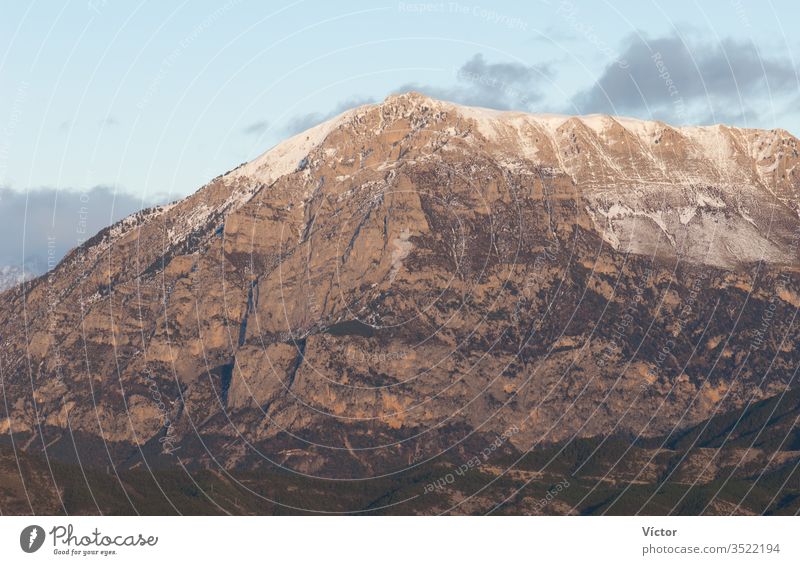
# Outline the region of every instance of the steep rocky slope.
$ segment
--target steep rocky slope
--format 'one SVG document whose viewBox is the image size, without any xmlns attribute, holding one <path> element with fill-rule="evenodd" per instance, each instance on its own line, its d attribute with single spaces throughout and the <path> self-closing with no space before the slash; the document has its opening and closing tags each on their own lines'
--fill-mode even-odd
<svg viewBox="0 0 800 565">
<path fill-rule="evenodd" d="M 411 93 L 355 109 L 282 143 L 255 160 L 217 178 L 186 199 L 169 206 L 142 211 L 105 230 L 67 256 L 53 272 L 1 295 L 3 403 L 0 407 L 0 432 L 12 434 L 21 450 L 44 449 L 60 459 L 116 469 L 182 464 L 238 473 L 267 467 L 316 477 L 361 479 L 397 473 L 446 455 L 464 457 L 501 439 L 502 448 L 518 452 L 594 436 L 661 438 L 794 387 L 800 353 L 795 349 L 800 288 L 798 273 L 798 140 L 785 132 L 718 127 L 686 128 L 605 116 L 574 117 L 504 113 L 456 106 Z"/>
</svg>

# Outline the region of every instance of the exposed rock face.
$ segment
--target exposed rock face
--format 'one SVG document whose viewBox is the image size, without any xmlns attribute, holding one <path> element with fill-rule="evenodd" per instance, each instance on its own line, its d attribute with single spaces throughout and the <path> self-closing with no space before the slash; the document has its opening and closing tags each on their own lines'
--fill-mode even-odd
<svg viewBox="0 0 800 565">
<path fill-rule="evenodd" d="M 474 434 L 502 434 L 514 428 L 507 445 L 520 450 L 575 437 L 663 435 L 787 389 L 800 359 L 794 317 L 800 302 L 798 256 L 800 175 L 797 139 L 785 132 L 712 127 L 686 128 L 602 116 L 564 117 L 503 113 L 461 107 L 409 93 L 349 112 L 281 144 L 250 163 L 217 178 L 180 203 L 138 213 L 105 230 L 66 257 L 53 272 L 1 295 L 3 404 L 0 427 L 27 442 L 68 442 L 71 431 L 110 442 L 91 453 L 105 463 L 136 465 L 142 454 L 176 451 L 185 463 L 251 469 L 265 462 L 303 473 L 338 478 L 384 475 L 461 447 Z"/>
</svg>

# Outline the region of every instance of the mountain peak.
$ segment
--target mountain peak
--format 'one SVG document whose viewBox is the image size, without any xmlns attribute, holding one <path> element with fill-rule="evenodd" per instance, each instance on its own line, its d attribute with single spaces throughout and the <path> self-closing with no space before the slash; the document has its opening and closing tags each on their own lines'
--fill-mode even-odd
<svg viewBox="0 0 800 565">
<path fill-rule="evenodd" d="M 417 104 L 421 103 L 436 104 L 446 103 L 437 99 L 435 99 L 420 92 L 411 90 L 413 91 L 400 92 L 388 95 L 380 105 L 385 105 L 400 104 L 409 102 Z"/>
<path fill-rule="evenodd" d="M 228 176 L 237 180 L 237 201 L 247 202 L 256 186 L 269 185 L 282 177 L 302 170 L 308 175 L 332 174 L 341 181 L 355 177 L 358 170 L 368 167 L 396 170 L 407 159 L 433 159 L 437 154 L 470 155 L 476 153 L 489 157 L 495 165 L 519 175 L 541 170 L 568 178 L 588 204 L 595 227 L 609 244 L 645 254 L 663 237 L 673 253 L 687 232 L 700 236 L 710 214 L 727 213 L 723 237 L 713 236 L 711 248 L 683 252 L 685 258 L 722 266 L 760 258 L 783 263 L 794 259 L 773 242 L 775 234 L 763 235 L 772 221 L 763 212 L 763 197 L 774 199 L 785 224 L 796 221 L 800 211 L 800 161 L 798 140 L 782 130 L 739 129 L 721 125 L 673 127 L 663 122 L 599 114 L 579 116 L 505 111 L 465 106 L 438 100 L 413 91 L 388 96 L 383 102 L 356 107 L 285 141 Z"/>
</svg>

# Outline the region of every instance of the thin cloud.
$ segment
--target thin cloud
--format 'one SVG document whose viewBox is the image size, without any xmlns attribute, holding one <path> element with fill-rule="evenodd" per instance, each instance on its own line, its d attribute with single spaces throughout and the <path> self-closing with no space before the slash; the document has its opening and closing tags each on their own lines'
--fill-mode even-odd
<svg viewBox="0 0 800 565">
<path fill-rule="evenodd" d="M 119 125 L 119 121 L 112 117 L 108 117 L 103 119 L 99 120 L 98 125 L 102 128 L 107 128 L 114 127 Z"/>
<path fill-rule="evenodd" d="M 259 135 L 265 133 L 269 128 L 269 122 L 264 120 L 260 120 L 250 124 L 242 129 L 242 133 L 246 135 Z"/>
<path fill-rule="evenodd" d="M 543 30 L 533 30 L 535 35 L 531 41 L 535 43 L 544 43 L 549 44 L 561 42 L 573 41 L 579 38 L 579 36 L 573 32 L 562 27 L 550 25 Z"/>
<path fill-rule="evenodd" d="M 375 103 L 375 99 L 370 97 L 351 97 L 337 104 L 335 108 L 325 113 L 314 112 L 304 114 L 291 118 L 284 128 L 285 133 L 289 135 L 295 135 L 338 115 L 345 111 L 362 105 Z"/>
</svg>

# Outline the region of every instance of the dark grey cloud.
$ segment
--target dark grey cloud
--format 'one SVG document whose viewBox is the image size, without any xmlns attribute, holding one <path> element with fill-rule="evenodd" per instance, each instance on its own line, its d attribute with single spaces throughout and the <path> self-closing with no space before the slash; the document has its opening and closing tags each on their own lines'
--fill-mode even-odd
<svg viewBox="0 0 800 565">
<path fill-rule="evenodd" d="M 790 62 L 759 51 L 752 43 L 729 39 L 714 44 L 692 35 L 683 38 L 677 35 L 649 39 L 636 35 L 625 41 L 621 53 L 621 62 L 609 63 L 593 86 L 575 96 L 568 112 L 630 114 L 642 117 L 653 117 L 680 122 L 729 120 L 740 123 L 759 114 L 759 110 L 770 104 L 770 95 L 779 97 L 798 91 L 796 70 Z"/>
<path fill-rule="evenodd" d="M 339 114 L 345 111 L 362 105 L 374 103 L 376 99 L 369 97 L 365 97 L 355 96 L 342 101 L 335 106 L 332 110 L 324 113 L 316 112 L 308 113 L 296 116 L 290 119 L 283 130 L 289 135 L 293 135 L 302 132 Z"/>
<path fill-rule="evenodd" d="M 264 120 L 259 120 L 248 125 L 242 129 L 242 133 L 248 135 L 259 135 L 265 133 L 269 128 L 269 123 Z"/>
<path fill-rule="evenodd" d="M 0 217 L 4 218 L 0 225 L 0 266 L 23 267 L 37 274 L 44 272 L 48 269 L 48 253 L 50 241 L 56 258 L 60 260 L 66 252 L 104 227 L 138 210 L 152 204 L 132 195 L 116 192 L 113 188 L 98 186 L 84 192 L 43 188 L 23 192 L 0 187 Z"/>
<path fill-rule="evenodd" d="M 456 71 L 456 83 L 449 87 L 444 87 L 415 83 L 410 83 L 400 86 L 395 92 L 414 90 L 435 98 L 467 105 L 478 106 L 503 110 L 530 110 L 532 105 L 542 100 L 544 90 L 554 76 L 554 70 L 551 64 L 547 63 L 528 65 L 516 62 L 488 63 L 482 54 L 477 53 Z"/>
</svg>

